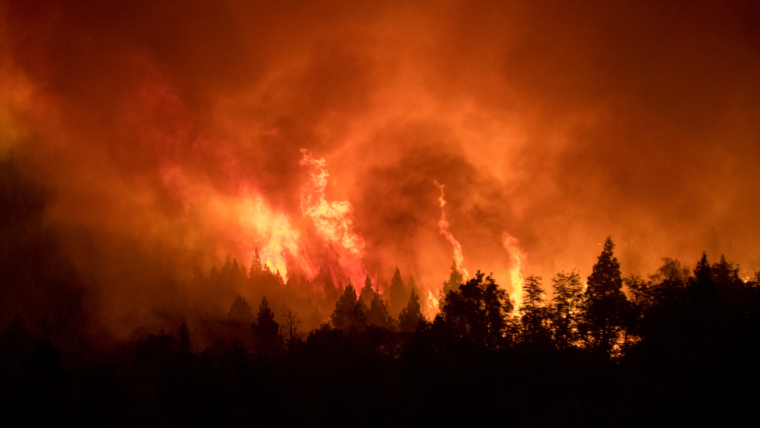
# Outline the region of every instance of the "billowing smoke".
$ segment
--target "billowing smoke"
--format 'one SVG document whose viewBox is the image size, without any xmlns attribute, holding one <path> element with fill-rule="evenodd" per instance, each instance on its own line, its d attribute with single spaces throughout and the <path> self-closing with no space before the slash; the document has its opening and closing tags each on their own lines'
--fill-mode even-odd
<svg viewBox="0 0 760 428">
<path fill-rule="evenodd" d="M 651 272 L 665 255 L 693 263 L 704 249 L 713 260 L 723 253 L 747 270 L 760 264 L 760 202 L 760 78 L 760 6 L 755 2 L 593 2 L 582 5 L 553 2 L 223 2 L 45 1 L 3 0 L 0 4 L 0 153 L 25 181 L 47 190 L 34 224 L 53 235 L 77 279 L 66 299 L 84 296 L 70 311 L 92 316 L 117 333 L 128 334 L 139 324 L 157 327 L 181 313 L 226 311 L 238 291 L 256 304 L 263 290 L 200 290 L 193 278 L 223 268 L 227 254 L 246 272 L 255 256 L 297 290 L 299 278 L 323 278 L 326 285 L 387 282 L 397 265 L 432 301 L 448 276 L 453 259 L 451 242 L 440 233 L 440 184 L 445 185 L 445 218 L 470 271 L 489 271 L 509 290 L 526 274 L 550 275 L 557 270 L 577 268 L 585 275 L 610 234 L 625 272 Z M 318 307 L 324 321 L 329 305 L 315 302 L 315 295 L 269 291 L 278 304 L 306 311 Z"/>
</svg>

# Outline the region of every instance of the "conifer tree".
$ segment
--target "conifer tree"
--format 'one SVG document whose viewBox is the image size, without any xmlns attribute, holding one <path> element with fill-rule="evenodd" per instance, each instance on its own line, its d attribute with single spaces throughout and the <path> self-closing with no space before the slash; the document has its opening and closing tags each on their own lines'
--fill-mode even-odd
<svg viewBox="0 0 760 428">
<path fill-rule="evenodd" d="M 364 305 L 359 303 L 354 287 L 350 282 L 336 304 L 334 311 L 331 316 L 331 320 L 336 329 L 345 329 L 359 327 L 364 325 L 366 321 Z"/>
<path fill-rule="evenodd" d="M 464 283 L 464 277 L 458 270 L 455 262 L 453 262 L 451 267 L 451 271 L 450 275 L 449 280 L 444 282 L 443 286 L 441 302 L 443 301 L 445 297 L 450 291 L 454 291 L 458 290 L 460 285 Z"/>
<path fill-rule="evenodd" d="M 274 320 L 275 316 L 271 310 L 265 297 L 263 296 L 256 319 L 256 322 L 252 324 L 252 329 L 256 345 L 256 351 L 264 353 L 272 353 L 282 348 L 283 341 L 279 331 L 279 324 Z"/>
<path fill-rule="evenodd" d="M 249 281 L 254 287 L 259 285 L 262 277 L 263 272 L 263 268 L 262 263 L 258 249 L 256 248 L 252 259 L 248 274 Z"/>
<path fill-rule="evenodd" d="M 364 304 L 368 309 L 371 305 L 372 299 L 375 293 L 372 287 L 372 283 L 368 275 L 366 277 L 364 286 L 359 297 L 359 298 Z"/>
<path fill-rule="evenodd" d="M 548 340 L 550 335 L 548 330 L 549 314 L 544 301 L 544 290 L 541 283 L 542 278 L 537 276 L 530 276 L 526 278 L 523 288 L 524 299 L 523 304 L 520 308 L 522 327 L 524 340 L 528 342 L 533 342 L 537 340 Z"/>
<path fill-rule="evenodd" d="M 705 283 L 711 281 L 711 269 L 705 252 L 704 251 L 700 260 L 697 264 L 694 271 L 694 275 L 697 281 Z"/>
<path fill-rule="evenodd" d="M 552 314 L 552 332 L 554 337 L 554 341 L 558 348 L 563 349 L 572 345 L 576 340 L 580 315 L 579 313 L 582 302 L 582 286 L 579 275 L 575 270 L 568 273 L 563 271 L 556 274 L 552 280 L 554 291 L 551 310 Z"/>
<path fill-rule="evenodd" d="M 396 316 L 406 305 L 408 297 L 407 292 L 401 277 L 401 276 L 398 266 L 391 281 L 389 293 L 390 293 L 389 309 L 392 316 Z"/>
<path fill-rule="evenodd" d="M 367 314 L 367 324 L 377 326 L 383 328 L 390 329 L 394 326 L 392 320 L 388 312 L 386 303 L 378 293 L 374 292 Z"/>
<path fill-rule="evenodd" d="M 628 302 L 622 290 L 623 281 L 618 260 L 613 254 L 614 244 L 609 236 L 605 242 L 602 252 L 593 268 L 592 273 L 588 278 L 585 299 L 583 325 L 587 340 L 592 349 L 609 354 L 612 350 L 624 325 L 625 314 L 628 306 Z"/>
<path fill-rule="evenodd" d="M 711 277 L 714 283 L 725 290 L 726 289 L 736 289 L 740 287 L 741 280 L 738 273 L 738 267 L 734 267 L 733 263 L 727 261 L 724 254 L 722 254 L 719 262 L 712 265 L 710 272 L 711 272 Z"/>
<path fill-rule="evenodd" d="M 419 298 L 414 288 L 412 288 L 409 301 L 406 307 L 401 312 L 399 316 L 399 331 L 414 332 L 418 324 L 423 319 L 419 302 Z"/>
<path fill-rule="evenodd" d="M 249 323 L 253 320 L 253 314 L 251 306 L 248 303 L 245 298 L 238 294 L 231 307 L 228 313 L 228 317 L 236 321 L 242 322 Z"/>
</svg>

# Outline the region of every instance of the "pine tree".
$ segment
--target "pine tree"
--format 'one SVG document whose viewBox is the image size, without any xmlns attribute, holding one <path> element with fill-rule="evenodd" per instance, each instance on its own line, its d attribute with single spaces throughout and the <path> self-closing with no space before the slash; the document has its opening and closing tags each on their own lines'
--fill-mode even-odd
<svg viewBox="0 0 760 428">
<path fill-rule="evenodd" d="M 619 262 L 613 253 L 614 244 L 609 236 L 605 242 L 603 250 L 592 270 L 592 274 L 588 278 L 585 296 L 585 307 L 583 325 L 587 340 L 593 349 L 609 355 L 617 341 L 624 324 L 625 315 L 628 307 L 628 302 L 622 290 L 623 281 L 621 275 Z"/>
<path fill-rule="evenodd" d="M 390 285 L 390 295 L 389 308 L 392 316 L 397 316 L 404 307 L 407 302 L 408 297 L 407 292 L 401 277 L 398 267 L 396 269 Z"/>
<path fill-rule="evenodd" d="M 704 251 L 700 260 L 694 270 L 694 275 L 697 281 L 704 282 L 708 282 L 711 278 L 711 271 L 710 266 L 705 252 Z"/>
<path fill-rule="evenodd" d="M 554 337 L 554 341 L 558 348 L 563 349 L 572 345 L 576 340 L 578 332 L 579 312 L 582 301 L 582 286 L 579 275 L 575 270 L 568 273 L 563 271 L 556 274 L 552 280 L 554 291 L 551 310 L 552 316 L 552 332 Z"/>
<path fill-rule="evenodd" d="M 364 286 L 362 290 L 359 298 L 364 304 L 368 309 L 371 305 L 372 299 L 375 293 L 372 287 L 372 283 L 368 275 L 366 277 Z"/>
<path fill-rule="evenodd" d="M 550 337 L 549 326 L 550 317 L 544 301 L 544 290 L 541 283 L 542 278 L 537 276 L 530 276 L 526 278 L 523 288 L 524 298 L 523 304 L 520 308 L 523 338 L 527 342 L 535 342 L 541 340 L 548 341 Z"/>
<path fill-rule="evenodd" d="M 367 324 L 376 326 L 387 329 L 391 329 L 393 326 L 392 320 L 388 312 L 386 303 L 378 293 L 374 292 L 367 314 Z"/>
<path fill-rule="evenodd" d="M 250 323 L 253 319 L 253 314 L 251 306 L 248 303 L 240 294 L 238 294 L 231 307 L 228 313 L 228 317 L 233 320 L 246 323 Z"/>
<path fill-rule="evenodd" d="M 427 307 L 428 301 L 427 295 L 423 292 L 420 292 L 420 290 L 417 286 L 416 282 L 413 276 L 410 276 L 408 283 L 408 290 L 412 290 L 418 295 L 419 303 L 422 308 Z"/>
<path fill-rule="evenodd" d="M 228 284 L 231 282 L 233 275 L 232 269 L 233 267 L 232 259 L 230 255 L 227 255 L 225 259 L 225 263 L 221 271 L 220 275 L 223 281 Z"/>
<path fill-rule="evenodd" d="M 442 302 L 447 294 L 451 291 L 456 291 L 459 289 L 460 285 L 464 283 L 464 277 L 458 270 L 455 262 L 454 261 L 451 267 L 451 271 L 449 280 L 444 282 L 443 286 L 441 302 Z"/>
<path fill-rule="evenodd" d="M 247 275 L 245 269 L 242 265 L 239 265 L 236 259 L 233 259 L 232 267 L 230 276 L 231 282 L 235 289 L 239 289 L 243 287 L 247 278 Z"/>
<path fill-rule="evenodd" d="M 734 290 L 741 287 L 741 280 L 738 273 L 738 267 L 734 267 L 733 263 L 727 262 L 725 255 L 722 254 L 719 262 L 712 265 L 711 270 L 710 268 L 711 277 L 714 283 L 723 289 Z"/>
<path fill-rule="evenodd" d="M 401 312 L 399 316 L 399 331 L 414 332 L 419 322 L 424 319 L 421 313 L 421 309 L 418 296 L 414 287 L 411 291 L 410 298 L 406 307 Z"/>
<path fill-rule="evenodd" d="M 334 311 L 331 316 L 331 320 L 335 328 L 342 329 L 346 329 L 360 327 L 364 325 L 366 321 L 365 314 L 366 309 L 363 309 L 364 304 L 359 304 L 356 292 L 352 284 L 349 283 L 336 304 Z"/>
<path fill-rule="evenodd" d="M 263 273 L 263 268 L 262 263 L 258 249 L 257 247 L 254 252 L 254 253 L 248 273 L 249 282 L 255 287 L 258 287 L 261 281 Z"/>
<path fill-rule="evenodd" d="M 275 316 L 269 307 L 266 298 L 263 296 L 256 319 L 256 322 L 252 324 L 252 329 L 256 345 L 257 352 L 270 354 L 282 349 L 283 341 L 279 333 L 279 324 L 274 320 Z"/>
</svg>

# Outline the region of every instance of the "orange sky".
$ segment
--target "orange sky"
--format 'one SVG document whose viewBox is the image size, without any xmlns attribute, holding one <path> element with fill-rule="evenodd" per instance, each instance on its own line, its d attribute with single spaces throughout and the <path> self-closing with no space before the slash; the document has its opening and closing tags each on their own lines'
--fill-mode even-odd
<svg viewBox="0 0 760 428">
<path fill-rule="evenodd" d="M 760 268 L 760 167 L 760 6 L 755 2 L 587 2 L 583 5 L 546 1 L 497 2 L 255 2 L 1 1 L 0 8 L 0 155 L 14 157 L 26 173 L 55 190 L 46 218 L 61 234 L 78 264 L 117 292 L 103 291 L 106 300 L 134 296 L 136 306 L 163 294 L 155 288 L 197 265 L 207 270 L 229 253 L 248 264 L 253 247 L 295 245 L 286 255 L 293 271 L 352 262 L 374 277 L 389 278 L 395 265 L 431 290 L 446 280 L 453 257 L 452 245 L 440 232 L 439 182 L 445 185 L 448 228 L 461 245 L 465 267 L 471 274 L 481 268 L 508 284 L 511 258 L 503 246 L 503 233 L 514 236 L 527 256 L 522 273 L 544 275 L 575 267 L 586 277 L 607 235 L 612 235 L 625 272 L 650 273 L 666 255 L 693 264 L 704 249 L 713 260 L 721 252 L 748 270 Z M 363 256 L 355 259 L 328 240 L 302 208 L 302 194 L 309 172 L 300 164 L 302 147 L 324 161 L 328 172 L 325 203 L 347 203 L 348 234 L 362 240 Z M 149 260 L 152 265 L 141 275 L 125 276 L 118 265 Z"/>
</svg>

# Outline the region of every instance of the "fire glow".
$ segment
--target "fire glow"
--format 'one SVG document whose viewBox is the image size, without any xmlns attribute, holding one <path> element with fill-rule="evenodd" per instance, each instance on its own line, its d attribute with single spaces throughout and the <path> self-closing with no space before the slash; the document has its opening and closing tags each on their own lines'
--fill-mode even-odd
<svg viewBox="0 0 760 428">
<path fill-rule="evenodd" d="M 325 200 L 325 190 L 329 174 L 326 169 L 324 159 L 315 159 L 308 150 L 302 148 L 300 166 L 308 168 L 309 178 L 303 187 L 301 195 L 301 210 L 304 216 L 311 218 L 318 234 L 328 246 L 328 251 L 334 255 L 338 265 L 344 275 L 354 284 L 362 284 L 363 279 L 367 276 L 367 271 L 362 261 L 365 251 L 365 243 L 362 237 L 354 233 L 351 215 L 352 207 L 349 201 L 329 202 Z"/>
<path fill-rule="evenodd" d="M 237 230 L 233 238 L 247 255 L 249 266 L 258 250 L 262 265 L 271 272 L 282 277 L 284 283 L 295 275 L 301 275 L 312 281 L 323 266 L 329 268 L 335 287 L 340 283 L 362 284 L 368 275 L 377 280 L 377 272 L 369 272 L 363 260 L 366 254 L 366 240 L 355 230 L 352 204 L 348 201 L 327 201 L 326 194 L 329 174 L 325 159 L 316 157 L 307 149 L 301 148 L 299 164 L 305 174 L 299 190 L 300 214 L 304 222 L 272 207 L 261 192 L 246 182 L 238 183 L 239 190 L 237 197 L 230 195 L 224 196 L 207 186 L 194 181 L 179 168 L 166 168 L 163 177 L 164 184 L 173 197 L 183 202 L 186 210 L 200 209 L 207 218 L 220 219 L 225 228 Z M 509 279 L 513 301 L 517 307 L 522 303 L 521 295 L 525 255 L 514 237 L 504 232 L 501 243 L 509 255 Z M 469 274 L 465 267 L 462 246 L 450 231 L 444 208 L 447 204 L 443 184 L 433 181 L 439 190 L 438 205 L 441 210 L 438 224 L 439 232 L 451 246 L 456 269 L 468 280 Z M 425 313 L 432 318 L 438 312 L 440 287 L 425 286 L 423 291 L 425 298 Z M 303 227 L 311 227 L 319 242 L 310 244 L 305 241 L 304 234 L 309 234 Z"/>
<path fill-rule="evenodd" d="M 510 280 L 512 288 L 512 297 L 514 305 L 514 313 L 516 314 L 523 302 L 523 290 L 524 280 L 522 272 L 522 268 L 526 258 L 525 254 L 519 246 L 519 241 L 508 233 L 504 232 L 502 236 L 502 240 L 504 248 L 508 252 L 510 261 Z"/>
<path fill-rule="evenodd" d="M 440 232 L 447 240 L 452 245 L 453 249 L 454 262 L 458 271 L 463 274 L 465 278 L 469 277 L 467 270 L 463 267 L 464 261 L 461 245 L 460 244 L 449 230 L 450 225 L 446 218 L 444 208 L 446 204 L 444 188 L 445 184 L 439 184 L 437 180 L 433 183 L 439 188 L 440 192 L 439 202 L 441 210 L 441 217 L 438 223 Z"/>
</svg>

